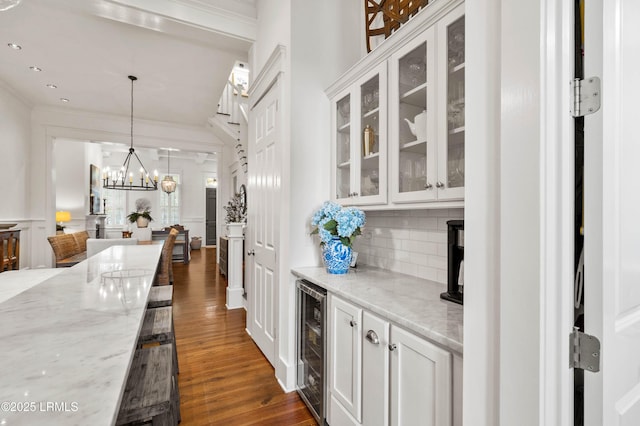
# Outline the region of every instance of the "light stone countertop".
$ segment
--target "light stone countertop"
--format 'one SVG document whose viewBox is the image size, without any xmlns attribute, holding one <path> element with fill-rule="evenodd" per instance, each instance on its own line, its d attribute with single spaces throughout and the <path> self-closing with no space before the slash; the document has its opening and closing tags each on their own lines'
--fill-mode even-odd
<svg viewBox="0 0 640 426">
<path fill-rule="evenodd" d="M 42 282 L 60 273 L 65 269 L 59 268 L 47 268 L 45 269 L 29 269 L 6 271 L 0 274 L 0 303 L 1 303 Z"/>
<path fill-rule="evenodd" d="M 357 266 L 344 275 L 327 274 L 325 267 L 299 267 L 291 269 L 294 275 L 312 282 L 324 288 L 329 292 L 354 303 L 443 347 L 461 355 L 463 351 L 463 306 L 440 299 L 440 293 L 446 292 L 446 285 L 427 280 L 364 265 Z"/>
<path fill-rule="evenodd" d="M 24 291 L 0 303 L 0 336 L 2 359 L 0 371 L 0 425 L 113 425 L 115 421 L 146 308 L 149 290 L 152 284 L 163 245 L 137 245 L 133 246 L 114 246 L 71 268 L 67 268 Z M 14 276 L 19 280 L 19 270 Z"/>
</svg>

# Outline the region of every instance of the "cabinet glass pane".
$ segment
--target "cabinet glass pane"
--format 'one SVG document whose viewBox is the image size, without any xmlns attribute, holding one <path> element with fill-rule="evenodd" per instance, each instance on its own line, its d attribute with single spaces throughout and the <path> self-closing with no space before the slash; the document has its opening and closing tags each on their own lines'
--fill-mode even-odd
<svg viewBox="0 0 640 426">
<path fill-rule="evenodd" d="M 399 142 L 399 193 L 426 190 L 427 180 L 427 143 L 435 143 L 435 141 L 427 141 L 427 128 L 434 124 L 427 122 L 426 106 L 428 85 L 427 67 L 426 60 L 428 47 L 426 41 L 399 59 L 398 63 L 399 87 L 399 122 L 398 126 L 399 132 L 398 138 Z"/>
<path fill-rule="evenodd" d="M 350 135 L 351 129 L 350 94 L 336 102 L 336 122 L 337 126 L 336 143 L 336 190 L 337 198 L 347 198 L 350 191 L 350 169 L 351 165 L 350 152 Z"/>
<path fill-rule="evenodd" d="M 464 187 L 465 155 L 465 85 L 465 39 L 464 16 L 447 27 L 447 58 L 448 62 L 447 85 L 447 119 L 448 123 L 447 144 L 447 186 L 451 188 Z"/>
<path fill-rule="evenodd" d="M 362 132 L 360 148 L 361 167 L 360 186 L 360 196 L 379 195 L 379 182 L 380 164 L 379 139 L 380 135 L 379 130 L 379 76 L 377 75 L 360 86 L 361 100 L 361 126 Z"/>
</svg>

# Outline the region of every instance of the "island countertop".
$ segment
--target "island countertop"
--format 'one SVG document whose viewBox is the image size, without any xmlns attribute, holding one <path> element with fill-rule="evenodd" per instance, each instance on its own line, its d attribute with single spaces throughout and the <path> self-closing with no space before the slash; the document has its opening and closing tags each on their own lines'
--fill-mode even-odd
<svg viewBox="0 0 640 426">
<path fill-rule="evenodd" d="M 135 349 L 149 294 L 162 249 L 161 245 L 114 246 L 74 266 L 58 273 L 0 303 L 0 341 L 2 345 L 2 365 L 0 369 L 0 423 L 10 425 L 110 425 L 115 423 L 129 368 Z"/>
<path fill-rule="evenodd" d="M 447 291 L 445 285 L 435 282 L 364 265 L 350 269 L 348 273 L 343 275 L 328 274 L 324 267 L 297 267 L 292 269 L 293 274 L 325 288 L 329 292 L 348 300 L 445 348 L 462 355 L 463 351 L 463 306 L 440 299 L 440 293 Z"/>
</svg>

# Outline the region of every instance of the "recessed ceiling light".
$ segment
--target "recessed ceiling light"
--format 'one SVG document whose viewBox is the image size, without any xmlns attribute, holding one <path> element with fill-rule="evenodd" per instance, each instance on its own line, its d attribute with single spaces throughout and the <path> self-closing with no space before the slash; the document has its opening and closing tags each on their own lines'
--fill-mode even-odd
<svg viewBox="0 0 640 426">
<path fill-rule="evenodd" d="M 60 98 L 60 102 L 61 101 L 64 103 L 68 103 L 69 101 L 69 99 L 65 98 Z"/>
<path fill-rule="evenodd" d="M 8 43 L 8 46 L 13 49 L 16 50 L 20 50 L 23 48 L 19 45 L 14 43 Z"/>
<path fill-rule="evenodd" d="M 42 70 L 42 69 L 36 66 L 31 66 L 29 67 L 32 71 L 37 72 L 41 72 Z"/>
<path fill-rule="evenodd" d="M 52 89 L 56 89 L 57 87 L 57 85 L 50 83 L 45 86 Z"/>
</svg>

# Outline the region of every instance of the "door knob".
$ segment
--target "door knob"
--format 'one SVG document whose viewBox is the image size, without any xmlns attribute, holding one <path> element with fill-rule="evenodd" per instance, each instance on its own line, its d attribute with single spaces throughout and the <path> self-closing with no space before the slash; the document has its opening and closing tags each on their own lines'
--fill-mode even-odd
<svg viewBox="0 0 640 426">
<path fill-rule="evenodd" d="M 357 324 L 357 322 L 353 320 L 349 320 L 351 321 L 349 323 L 351 327 L 355 327 Z"/>
<path fill-rule="evenodd" d="M 441 182 L 439 180 L 436 184 L 436 187 L 442 189 L 440 188 L 444 188 L 445 185 Z"/>
<path fill-rule="evenodd" d="M 427 182 L 424 187 L 424 188 L 428 190 L 433 188 L 433 185 L 431 183 Z"/>
<path fill-rule="evenodd" d="M 376 333 L 372 330 L 368 330 L 367 334 L 366 335 L 366 339 L 372 343 L 372 344 L 377 345 L 379 344 L 379 339 Z"/>
<path fill-rule="evenodd" d="M 252 256 L 250 255 L 255 255 L 255 251 L 253 249 L 248 251 L 247 250 L 247 255 Z"/>
<path fill-rule="evenodd" d="M 397 345 L 395 344 L 389 344 L 388 347 L 390 351 L 393 351 L 397 349 Z"/>
</svg>

